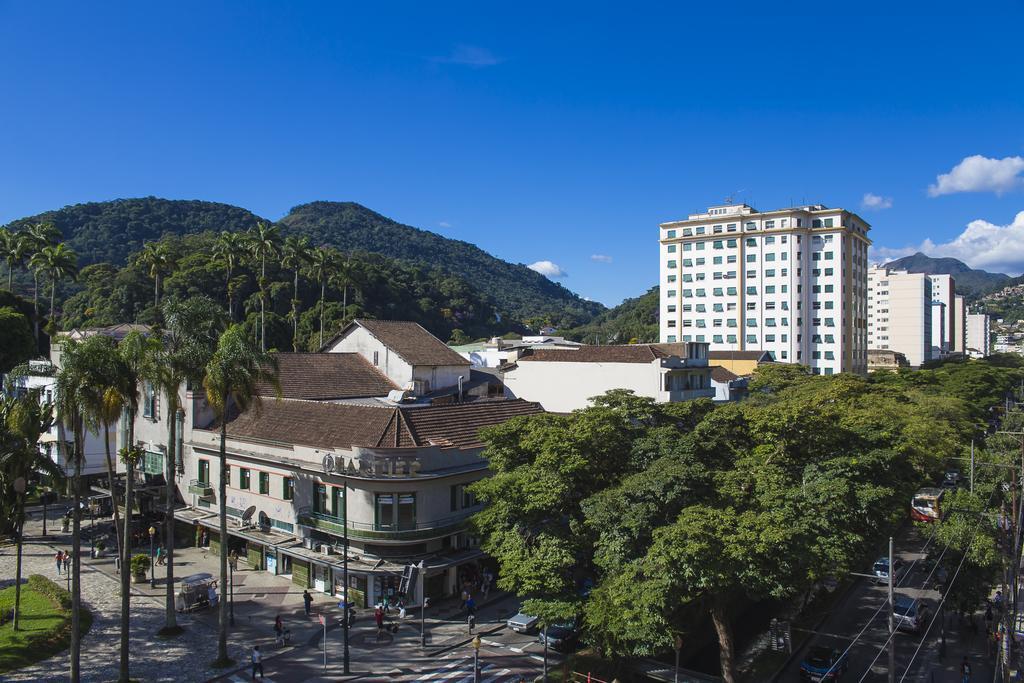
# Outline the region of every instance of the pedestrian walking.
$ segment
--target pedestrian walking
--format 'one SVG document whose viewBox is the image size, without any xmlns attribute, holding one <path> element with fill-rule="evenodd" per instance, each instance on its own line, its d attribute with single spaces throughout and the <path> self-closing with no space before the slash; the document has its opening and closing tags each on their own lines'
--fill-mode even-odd
<svg viewBox="0 0 1024 683">
<path fill-rule="evenodd" d="M 258 645 L 253 647 L 251 658 L 252 664 L 252 680 L 255 680 L 257 671 L 259 672 L 261 680 L 264 676 L 264 673 L 262 661 L 262 654 Z"/>
<path fill-rule="evenodd" d="M 465 601 L 466 610 L 468 615 L 474 615 L 476 610 L 475 600 L 471 596 Z"/>
<path fill-rule="evenodd" d="M 275 636 L 275 644 L 282 645 L 284 644 L 284 628 L 282 619 L 280 615 L 277 615 L 274 626 Z"/>
<path fill-rule="evenodd" d="M 232 572 L 237 571 L 237 565 L 239 557 L 236 550 L 232 550 L 229 556 L 229 564 Z M 308 615 L 308 609 L 307 612 Z"/>
<path fill-rule="evenodd" d="M 55 557 L 56 565 L 57 572 L 58 576 L 62 574 L 63 560 L 63 552 L 60 550 L 58 550 Z"/>
<path fill-rule="evenodd" d="M 971 667 L 967 656 L 965 655 L 962 662 L 961 667 L 961 679 L 962 683 L 969 683 L 971 678 Z"/>
<path fill-rule="evenodd" d="M 406 608 L 404 602 L 399 601 L 399 620 L 403 622 L 406 617 Z"/>
<path fill-rule="evenodd" d="M 464 608 L 467 602 L 470 598 L 470 594 L 466 588 L 463 588 L 461 595 L 461 601 L 460 608 Z"/>
<path fill-rule="evenodd" d="M 303 590 L 303 599 L 306 616 L 311 616 L 311 607 L 313 600 L 311 595 L 308 590 Z"/>
<path fill-rule="evenodd" d="M 377 638 L 378 642 L 383 636 L 384 624 L 384 612 L 381 604 L 377 604 L 375 607 L 374 616 L 377 629 Z"/>
<path fill-rule="evenodd" d="M 65 574 L 66 573 L 70 572 L 71 562 L 71 555 L 70 551 L 64 551 L 63 562 Z"/>
</svg>

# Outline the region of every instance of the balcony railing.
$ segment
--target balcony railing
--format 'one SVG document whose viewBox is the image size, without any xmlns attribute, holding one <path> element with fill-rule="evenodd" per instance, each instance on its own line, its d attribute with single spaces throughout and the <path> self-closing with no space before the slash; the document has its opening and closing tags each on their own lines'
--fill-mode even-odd
<svg viewBox="0 0 1024 683">
<path fill-rule="evenodd" d="M 700 398 L 713 398 L 716 392 L 714 388 L 709 388 L 698 389 L 676 390 L 668 391 L 668 400 L 671 402 L 692 400 Z"/>
<path fill-rule="evenodd" d="M 370 540 L 420 540 L 441 537 L 466 529 L 468 519 L 476 510 L 458 515 L 429 521 L 388 525 L 351 521 L 347 524 L 349 537 Z M 345 523 L 343 519 L 327 513 L 316 512 L 308 507 L 298 510 L 298 523 L 338 536 L 344 533 Z"/>
<path fill-rule="evenodd" d="M 204 482 L 197 479 L 194 479 L 190 481 L 188 489 L 189 493 L 197 495 L 201 497 L 208 497 L 213 495 L 213 490 L 212 485 L 208 482 Z"/>
</svg>

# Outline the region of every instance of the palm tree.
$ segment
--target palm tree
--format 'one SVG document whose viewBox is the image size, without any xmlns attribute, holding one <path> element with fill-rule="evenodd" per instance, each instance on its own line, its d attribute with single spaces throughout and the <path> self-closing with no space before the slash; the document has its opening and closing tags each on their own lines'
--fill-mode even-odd
<svg viewBox="0 0 1024 683">
<path fill-rule="evenodd" d="M 13 293 L 13 272 L 15 268 L 24 264 L 26 256 L 26 252 L 29 245 L 23 234 L 19 233 L 14 233 L 4 228 L 0 228 L 0 257 L 7 263 L 8 277 L 7 287 L 9 291 Z"/>
<path fill-rule="evenodd" d="M 143 452 L 135 444 L 134 432 L 139 402 L 139 386 L 152 359 L 159 349 L 159 342 L 153 337 L 144 335 L 137 331 L 132 331 L 118 344 L 118 351 L 121 357 L 127 394 L 123 398 L 123 410 L 128 428 L 127 440 L 120 452 L 121 459 L 126 464 L 125 507 L 126 511 L 123 535 L 124 542 L 121 547 L 121 598 L 119 683 L 130 681 L 129 666 L 130 606 L 130 574 L 129 570 L 131 553 L 130 543 L 132 524 L 132 511 L 134 507 L 134 469 Z"/>
<path fill-rule="evenodd" d="M 23 543 L 25 515 L 24 510 L 26 485 L 32 475 L 42 471 L 58 480 L 62 474 L 56 463 L 41 451 L 38 443 L 40 436 L 50 429 L 53 419 L 52 405 L 48 402 L 40 403 L 40 389 L 34 389 L 19 397 L 11 395 L 0 395 L 0 478 L 3 482 L 3 491 L 5 495 L 12 492 L 16 495 L 15 524 L 17 541 L 14 614 L 12 628 L 19 631 Z M 21 479 L 20 488 L 15 482 Z"/>
<path fill-rule="evenodd" d="M 221 336 L 215 352 L 207 365 L 203 383 L 208 401 L 220 423 L 219 463 L 220 467 L 218 501 L 219 505 L 220 569 L 220 586 L 227 586 L 227 561 L 228 555 L 226 501 L 226 438 L 229 410 L 244 411 L 251 407 L 258 410 L 260 398 L 258 386 L 269 381 L 280 395 L 275 357 L 257 348 L 250 341 L 243 327 L 234 324 Z M 227 663 L 227 640 L 228 608 L 226 600 L 221 600 L 219 618 L 218 663 Z"/>
<path fill-rule="evenodd" d="M 33 273 L 34 283 L 33 296 L 34 318 L 34 334 L 37 344 L 39 339 L 39 307 L 38 303 L 39 285 L 39 276 L 46 262 L 36 259 L 40 252 L 45 248 L 57 244 L 62 235 L 53 224 L 44 222 L 31 225 L 19 233 L 24 241 L 25 254 L 29 256 L 29 266 Z"/>
<path fill-rule="evenodd" d="M 348 314 L 347 297 L 348 289 L 353 280 L 352 276 L 353 270 L 351 259 L 349 254 L 345 254 L 341 260 L 337 263 L 335 271 L 332 277 L 332 281 L 336 284 L 340 284 L 343 290 L 342 315 L 341 325 L 343 326 L 347 322 Z"/>
<path fill-rule="evenodd" d="M 58 282 L 66 278 L 74 279 L 78 274 L 77 255 L 66 243 L 61 243 L 44 247 L 32 257 L 31 262 L 35 269 L 46 272 L 50 280 L 50 311 L 49 315 L 50 325 L 55 325 L 55 293 Z"/>
<path fill-rule="evenodd" d="M 161 283 L 163 276 L 171 272 L 175 264 L 174 259 L 166 243 L 160 242 L 151 242 L 145 244 L 136 258 L 137 262 L 146 268 L 149 276 L 154 279 L 154 306 L 159 308 Z"/>
<path fill-rule="evenodd" d="M 174 526 L 173 515 L 175 496 L 175 455 L 177 451 L 177 421 L 181 406 L 181 388 L 186 382 L 197 381 L 203 376 L 203 370 L 216 348 L 218 334 L 223 327 L 223 310 L 211 298 L 201 296 L 182 301 L 172 301 L 164 305 L 163 316 L 166 323 L 160 337 L 160 348 L 149 364 L 145 374 L 156 390 L 161 391 L 166 398 L 168 435 L 165 466 L 166 502 L 164 529 L 167 554 L 166 605 L 164 634 L 177 633 L 173 579 L 174 573 Z"/>
<path fill-rule="evenodd" d="M 60 438 L 59 445 L 64 451 L 64 463 L 74 462 L 72 518 L 72 586 L 71 595 L 72 619 L 70 639 L 70 683 L 80 683 L 81 636 L 80 627 L 81 586 L 80 562 L 81 542 L 81 471 L 84 453 L 85 423 L 82 407 L 93 399 L 92 379 L 87 356 L 82 351 L 82 345 L 70 339 L 62 339 L 61 368 L 56 375 L 55 390 L 55 402 L 58 423 L 70 428 L 72 436 L 71 444 Z M 69 444 L 72 450 L 68 452 Z"/>
<path fill-rule="evenodd" d="M 266 289 L 267 285 L 266 274 L 266 262 L 268 258 L 273 258 L 279 254 L 280 231 L 278 227 L 260 221 L 255 227 L 247 232 L 247 237 L 251 254 L 261 265 L 261 269 L 259 281 L 260 301 L 260 342 L 261 350 L 266 351 L 265 325 Z"/>
<path fill-rule="evenodd" d="M 324 316 L 324 304 L 326 283 L 331 277 L 338 265 L 339 255 L 337 251 L 328 246 L 321 246 L 313 251 L 309 271 L 310 276 L 320 284 L 321 290 L 319 302 L 319 348 L 323 348 Z"/>
<path fill-rule="evenodd" d="M 283 242 L 281 264 L 283 268 L 292 269 L 294 278 L 293 283 L 293 294 L 291 304 L 291 315 L 293 323 L 293 351 L 298 352 L 298 343 L 297 328 L 299 315 L 298 308 L 300 303 L 298 292 L 300 270 L 310 261 L 311 251 L 308 237 L 287 236 Z"/>
<path fill-rule="evenodd" d="M 245 251 L 245 236 L 239 232 L 222 231 L 215 241 L 212 251 L 214 258 L 224 266 L 226 279 L 227 305 L 230 322 L 234 322 L 233 303 L 234 286 L 232 280 L 234 270 L 238 265 Z"/>
</svg>

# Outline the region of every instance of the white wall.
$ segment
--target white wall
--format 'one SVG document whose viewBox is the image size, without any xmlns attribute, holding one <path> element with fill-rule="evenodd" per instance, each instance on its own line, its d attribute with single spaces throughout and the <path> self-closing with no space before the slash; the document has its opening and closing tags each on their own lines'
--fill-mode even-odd
<svg viewBox="0 0 1024 683">
<path fill-rule="evenodd" d="M 990 317 L 986 314 L 967 314 L 967 353 L 973 357 L 983 357 L 991 354 L 990 343 Z"/>
<path fill-rule="evenodd" d="M 332 352 L 341 352 L 358 353 L 400 387 L 405 388 L 412 380 L 423 380 L 427 382 L 427 392 L 457 386 L 460 377 L 467 382 L 471 376 L 469 366 L 412 366 L 398 354 L 391 350 L 364 328 L 355 324 L 344 336 L 336 341 L 327 351 Z"/>
</svg>

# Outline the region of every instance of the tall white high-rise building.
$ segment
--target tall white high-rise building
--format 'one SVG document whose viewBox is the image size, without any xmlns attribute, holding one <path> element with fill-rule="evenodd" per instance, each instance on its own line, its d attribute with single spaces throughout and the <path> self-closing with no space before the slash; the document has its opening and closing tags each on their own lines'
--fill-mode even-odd
<svg viewBox="0 0 1024 683">
<path fill-rule="evenodd" d="M 932 299 L 931 358 L 938 359 L 950 353 L 954 344 L 955 306 L 955 282 L 952 276 L 948 274 L 931 274 L 927 276 L 931 279 Z"/>
<path fill-rule="evenodd" d="M 954 298 L 954 305 L 952 345 L 951 352 L 961 354 L 966 353 L 966 319 L 967 311 L 965 299 L 963 295 L 956 294 Z"/>
<path fill-rule="evenodd" d="M 972 357 L 981 358 L 991 354 L 990 344 L 990 319 L 988 314 L 982 313 L 975 313 L 966 315 L 967 323 L 967 334 L 966 338 L 967 350 L 968 355 Z"/>
<path fill-rule="evenodd" d="M 777 361 L 806 364 L 817 374 L 867 371 L 867 274 L 868 224 L 856 214 L 839 208 L 831 209 L 819 204 L 762 212 L 745 204 L 711 206 L 706 212 L 688 215 L 688 219 L 663 223 L 660 227 L 659 257 L 661 294 L 660 337 L 662 342 L 690 341 L 711 343 L 711 350 L 762 350 L 770 352 Z"/>
<path fill-rule="evenodd" d="M 891 350 L 903 353 L 911 366 L 918 367 L 930 358 L 933 308 L 932 282 L 928 275 L 891 270 L 876 265 L 868 270 L 868 348 L 874 350 Z"/>
</svg>

